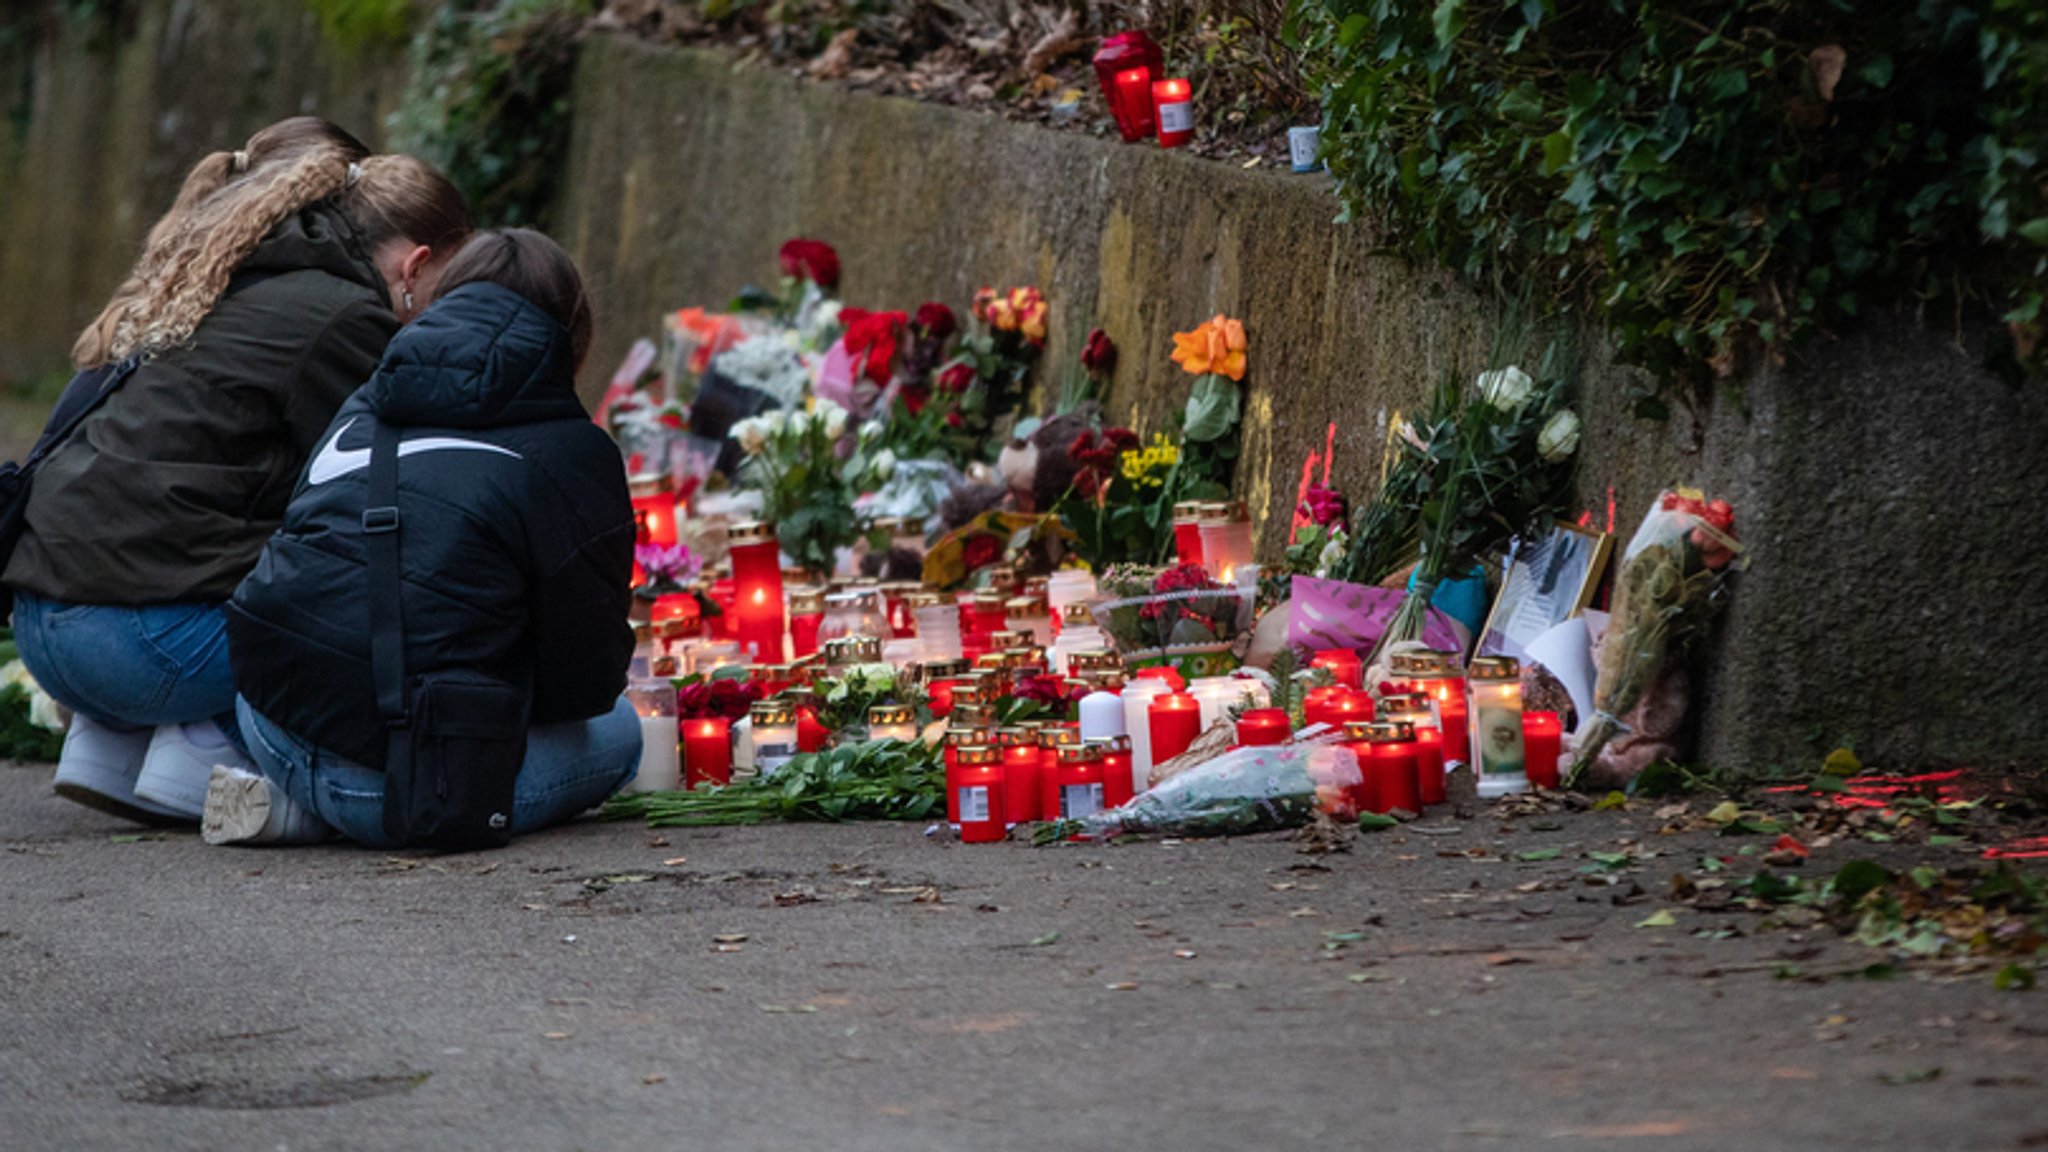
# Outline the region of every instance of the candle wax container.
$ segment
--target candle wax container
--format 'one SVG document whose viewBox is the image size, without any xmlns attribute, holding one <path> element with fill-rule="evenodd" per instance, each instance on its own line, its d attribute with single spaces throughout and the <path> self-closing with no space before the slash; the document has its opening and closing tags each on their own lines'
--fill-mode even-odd
<svg viewBox="0 0 2048 1152">
<path fill-rule="evenodd" d="M 789 621 L 790 651 L 793 659 L 800 659 L 814 654 L 819 650 L 821 628 L 825 617 L 825 593 L 816 589 L 798 589 L 792 591 L 789 600 Z"/>
<path fill-rule="evenodd" d="M 639 718 L 642 738 L 642 749 L 638 770 L 623 790 L 634 793 L 675 790 L 681 785 L 680 752 L 678 741 L 677 696 L 675 688 L 667 680 L 650 680 L 630 684 L 626 694 Z"/>
<path fill-rule="evenodd" d="M 785 701 L 763 700 L 752 705 L 749 716 L 753 736 L 755 768 L 764 776 L 772 775 L 798 753 L 798 723 L 796 709 Z"/>
<path fill-rule="evenodd" d="M 1254 564 L 1254 536 L 1248 512 L 1242 502 L 1203 503 L 1199 526 L 1203 567 L 1212 578 L 1226 585 L 1234 583 L 1239 568 Z"/>
<path fill-rule="evenodd" d="M 1412 726 L 1400 722 L 1377 721 L 1347 724 L 1346 735 L 1359 759 L 1364 785 L 1357 799 L 1360 810 L 1384 814 L 1397 809 L 1418 815 L 1423 809 L 1418 787 Z"/>
<path fill-rule="evenodd" d="M 1006 836 L 1006 823 L 1003 805 L 1003 772 L 998 749 L 982 746 L 961 748 L 958 754 L 957 773 L 958 785 L 953 791 L 961 839 L 965 843 L 1001 842 Z"/>
<path fill-rule="evenodd" d="M 1311 660 L 1311 667 L 1329 670 L 1337 686 L 1357 690 L 1363 690 L 1363 662 L 1357 652 L 1346 649 L 1330 649 L 1317 652 Z"/>
<path fill-rule="evenodd" d="M 1167 693 L 1159 696 L 1150 703 L 1148 710 L 1151 760 L 1154 767 L 1180 755 L 1192 745 L 1201 732 L 1200 705 L 1193 696 L 1182 693 Z"/>
<path fill-rule="evenodd" d="M 706 784 L 724 785 L 730 782 L 732 763 L 731 722 L 721 716 L 686 720 L 682 726 L 686 783 L 691 788 Z"/>
<path fill-rule="evenodd" d="M 1060 747 L 1058 757 L 1058 771 L 1059 816 L 1064 819 L 1079 819 L 1105 810 L 1104 751 L 1100 745 L 1075 744 Z"/>
<path fill-rule="evenodd" d="M 1424 805 L 1444 803 L 1447 799 L 1443 752 L 1442 733 L 1436 726 L 1436 712 L 1428 696 L 1418 694 L 1390 694 L 1381 699 L 1377 710 L 1379 719 L 1409 724 L 1414 731 L 1417 781 L 1420 798 Z"/>
<path fill-rule="evenodd" d="M 1078 710 L 1081 737 L 1085 740 L 1103 739 L 1127 734 L 1125 715 L 1122 700 L 1116 693 L 1097 690 L 1080 699 Z"/>
<path fill-rule="evenodd" d="M 1154 81 L 1152 88 L 1154 108 L 1158 126 L 1158 139 L 1161 146 L 1169 148 L 1183 146 L 1192 138 L 1194 123 L 1190 82 L 1182 77 Z"/>
<path fill-rule="evenodd" d="M 1562 748 L 1562 732 L 1560 716 L 1553 712 L 1525 712 L 1523 719 L 1527 772 L 1530 782 L 1539 788 L 1556 789 L 1560 787 L 1560 759 Z"/>
<path fill-rule="evenodd" d="M 1135 791 L 1145 790 L 1153 764 L 1150 739 L 1149 706 L 1154 699 L 1171 691 L 1167 685 L 1157 680 L 1134 680 L 1127 683 L 1119 694 L 1124 708 L 1126 730 L 1131 739 L 1132 771 Z"/>
<path fill-rule="evenodd" d="M 1292 736 L 1292 728 L 1287 712 L 1281 709 L 1251 709 L 1242 713 L 1237 722 L 1237 742 L 1244 746 L 1271 746 L 1283 744 Z"/>
<path fill-rule="evenodd" d="M 1164 53 L 1143 29 L 1120 31 L 1104 38 L 1091 62 L 1104 98 L 1110 109 L 1121 136 L 1128 143 L 1151 137 L 1156 130 L 1150 82 L 1164 73 Z"/>
<path fill-rule="evenodd" d="M 1530 785 L 1526 764 L 1519 663 L 1510 657 L 1480 657 L 1470 662 L 1470 746 L 1480 796 L 1491 797 L 1526 791 Z"/>
<path fill-rule="evenodd" d="M 1374 718 L 1374 708 L 1369 695 L 1338 686 L 1330 686 L 1310 691 L 1305 701 L 1304 718 L 1308 725 L 1323 724 L 1340 731 L 1346 723 L 1370 721 Z"/>
<path fill-rule="evenodd" d="M 1042 728 L 1035 734 L 1039 750 L 1038 775 L 1040 816 L 1046 819 L 1057 818 L 1061 812 L 1059 786 L 1059 755 L 1064 748 L 1080 744 L 1079 728 L 1065 725 L 1055 725 Z"/>
<path fill-rule="evenodd" d="M 1172 522 L 1176 552 L 1176 560 L 1179 566 L 1201 566 L 1205 563 L 1202 553 L 1200 528 L 1201 522 L 1201 504 L 1197 502 L 1182 502 L 1174 505 L 1172 513 Z"/>
<path fill-rule="evenodd" d="M 906 742 L 917 740 L 919 734 L 915 721 L 915 711 L 907 705 L 888 704 L 871 707 L 868 712 L 869 739 L 874 741 L 887 740 Z"/>
<path fill-rule="evenodd" d="M 1027 734 L 1018 731 L 1016 741 L 1002 746 L 1002 760 L 1004 779 L 1005 820 L 1009 825 L 1043 819 L 1041 796 L 1040 763 L 1041 751 L 1034 741 L 1026 738 Z"/>
<path fill-rule="evenodd" d="M 676 508 L 677 502 L 672 478 L 664 473 L 643 473 L 629 478 L 629 496 L 636 523 L 636 535 L 641 543 L 668 546 L 678 543 Z"/>
<path fill-rule="evenodd" d="M 1103 748 L 1103 803 L 1106 808 L 1117 808 L 1131 800 L 1138 790 L 1134 779 L 1130 736 L 1119 736 L 1092 742 Z"/>
<path fill-rule="evenodd" d="M 942 756 L 947 782 L 947 818 L 949 825 L 957 829 L 960 823 L 958 807 L 958 755 L 963 748 L 991 746 L 992 735 L 987 730 L 951 727 L 944 734 Z"/>
<path fill-rule="evenodd" d="M 798 753 L 810 753 L 823 751 L 829 742 L 831 731 L 820 722 L 816 709 L 808 706 L 799 706 L 796 716 L 797 748 Z"/>
</svg>

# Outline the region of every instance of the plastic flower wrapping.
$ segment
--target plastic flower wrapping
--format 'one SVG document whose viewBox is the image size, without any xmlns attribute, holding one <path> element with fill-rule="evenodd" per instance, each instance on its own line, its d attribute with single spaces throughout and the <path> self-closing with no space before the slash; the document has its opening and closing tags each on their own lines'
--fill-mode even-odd
<svg viewBox="0 0 2048 1152">
<path fill-rule="evenodd" d="M 1664 491 L 1629 542 L 1616 582 L 1610 623 L 1596 654 L 1595 714 L 1580 731 L 1567 784 L 1576 783 L 1607 743 L 1624 730 L 1621 719 L 1639 703 L 1669 659 L 1701 635 L 1723 601 L 1727 574 L 1743 562 L 1742 547 L 1734 533 L 1734 509 L 1723 500 L 1707 501 L 1699 491 Z"/>
<path fill-rule="evenodd" d="M 1362 778 L 1352 750 L 1336 742 L 1306 742 L 1274 746 L 1235 748 L 1179 773 L 1116 808 L 1052 824 L 1042 840 L 1069 836 L 1102 839 L 1122 834 L 1143 833 L 1191 837 L 1230 835 L 1297 828 L 1312 822 L 1319 812 L 1340 818 L 1355 817 L 1351 799 Z"/>
</svg>

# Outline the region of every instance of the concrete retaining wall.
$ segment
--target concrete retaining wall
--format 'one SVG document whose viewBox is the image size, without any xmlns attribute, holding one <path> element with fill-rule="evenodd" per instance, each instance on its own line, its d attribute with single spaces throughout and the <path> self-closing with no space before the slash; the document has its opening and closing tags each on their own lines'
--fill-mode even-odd
<svg viewBox="0 0 2048 1152">
<path fill-rule="evenodd" d="M 1038 283 L 1056 306 L 1048 363 L 1071 365 L 1089 328 L 1105 326 L 1124 348 L 1112 407 L 1157 427 L 1179 410 L 1187 379 L 1168 360 L 1170 333 L 1222 310 L 1245 318 L 1254 342 L 1241 492 L 1269 522 L 1264 548 L 1276 551 L 1301 460 L 1338 423 L 1338 480 L 1363 496 L 1383 450 L 1386 413 L 1415 406 L 1443 371 L 1471 371 L 1488 352 L 1492 310 L 1444 275 L 1380 253 L 1364 230 L 1333 222 L 1337 206 L 1322 180 L 1259 172 L 928 105 L 811 85 L 714 54 L 601 38 L 587 44 L 575 93 L 576 123 L 558 229 L 584 266 L 599 305 L 600 343 L 589 385 L 670 307 L 724 302 L 742 283 L 772 280 L 776 246 L 792 235 L 818 236 L 840 248 L 849 303 L 904 308 L 934 297 L 960 306 L 983 284 Z M 1619 410 L 1620 375 L 1592 349 L 1582 374 L 1588 433 L 1578 474 L 1581 506 L 1603 516 L 1610 486 L 1625 534 L 1663 484 L 1706 486 L 1737 504 L 1756 559 L 1702 668 L 1701 759 L 1746 771 L 1805 766 L 1844 739 L 1877 764 L 2040 764 L 2048 716 L 2023 670 L 2036 638 L 2048 633 L 2048 571 L 2042 567 L 2048 503 L 2048 402 L 2041 387 L 2012 389 L 1981 372 L 1953 338 L 1896 315 L 1809 351 L 1807 362 L 1753 381 L 1700 428 L 1639 423 Z M 32 114 L 0 159 L 0 372 L 53 363 L 123 269 L 137 237 L 199 152 L 282 113 L 315 107 L 371 134 L 400 88 L 396 61 L 334 60 L 291 5 L 168 0 L 143 6 L 138 28 L 110 52 L 60 44 L 38 59 Z"/>
<path fill-rule="evenodd" d="M 171 200 L 190 165 L 211 150 L 236 147 L 261 125 L 298 112 L 326 115 L 375 145 L 383 136 L 384 118 L 403 93 L 403 52 L 394 46 L 354 54 L 327 44 L 305 5 L 254 0 L 163 0 L 130 6 L 115 28 L 102 21 L 58 16 L 43 17 L 36 39 L 9 43 L 0 35 L 0 103 L 8 114 L 0 127 L 0 385 L 63 371 L 72 340 L 131 266 L 142 236 Z M 1 16 L 18 35 L 31 26 L 19 11 Z"/>
</svg>

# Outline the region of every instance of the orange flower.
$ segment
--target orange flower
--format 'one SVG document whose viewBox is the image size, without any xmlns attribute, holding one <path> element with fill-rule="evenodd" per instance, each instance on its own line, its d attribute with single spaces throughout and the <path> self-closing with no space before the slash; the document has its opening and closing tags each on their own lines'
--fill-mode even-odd
<svg viewBox="0 0 2048 1152">
<path fill-rule="evenodd" d="M 1008 302 L 1017 315 L 1017 328 L 1026 339 L 1035 344 L 1043 344 L 1047 335 L 1047 319 L 1049 307 L 1042 293 L 1034 287 L 1024 287 L 1011 290 Z"/>
<path fill-rule="evenodd" d="M 991 287 L 984 287 L 977 292 L 972 300 L 971 312 L 978 319 L 989 321 L 989 306 L 997 300 L 997 292 Z"/>
<path fill-rule="evenodd" d="M 1000 297 L 990 301 L 983 311 L 983 317 L 992 328 L 998 331 L 1015 331 L 1019 324 L 1019 316 L 1009 297 Z"/>
<path fill-rule="evenodd" d="M 1198 375 L 1213 373 L 1241 382 L 1247 369 L 1247 338 L 1241 321 L 1219 314 L 1191 332 L 1173 334 L 1175 349 L 1171 357 L 1188 373 Z"/>
</svg>

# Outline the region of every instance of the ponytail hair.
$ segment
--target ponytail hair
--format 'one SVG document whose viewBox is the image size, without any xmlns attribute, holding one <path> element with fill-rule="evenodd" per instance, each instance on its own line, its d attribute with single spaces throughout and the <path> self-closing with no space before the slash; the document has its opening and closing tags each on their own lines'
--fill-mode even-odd
<svg viewBox="0 0 2048 1152">
<path fill-rule="evenodd" d="M 173 206 L 150 231 L 137 264 L 98 317 L 81 333 L 72 350 L 78 368 L 90 368 L 176 346 L 188 340 L 225 288 L 233 272 L 275 226 L 308 205 L 342 192 L 349 184 L 351 167 L 368 157 L 368 148 L 345 130 L 317 117 L 294 117 L 258 131 L 239 152 L 215 152 L 199 162 L 186 179 Z"/>
</svg>

